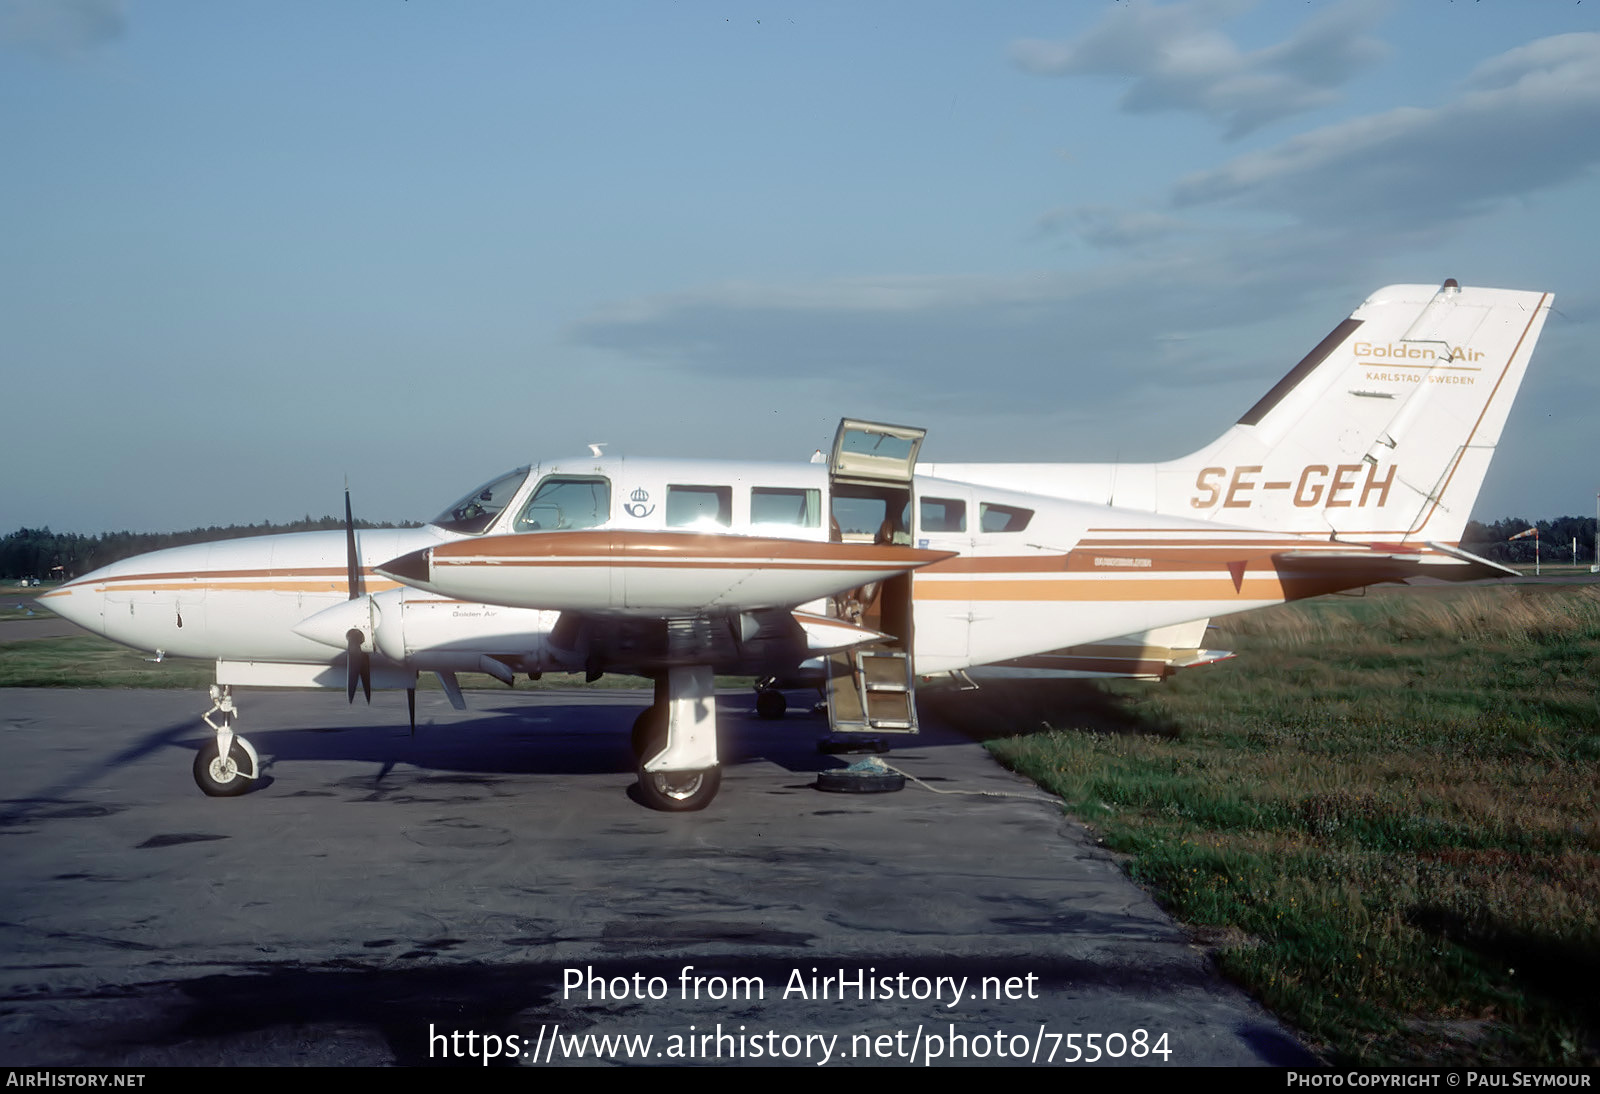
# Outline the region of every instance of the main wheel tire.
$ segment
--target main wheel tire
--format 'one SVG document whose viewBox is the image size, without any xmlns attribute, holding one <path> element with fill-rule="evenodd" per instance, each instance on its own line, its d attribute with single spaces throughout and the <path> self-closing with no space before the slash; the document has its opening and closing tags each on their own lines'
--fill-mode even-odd
<svg viewBox="0 0 1600 1094">
<path fill-rule="evenodd" d="M 667 729 L 665 707 L 658 705 L 652 705 L 637 716 L 632 728 L 630 738 L 631 748 L 636 761 L 641 762 L 658 754 L 665 745 Z"/>
<path fill-rule="evenodd" d="M 646 805 L 653 809 L 670 812 L 686 812 L 704 809 L 715 797 L 720 787 L 721 766 L 696 771 L 652 772 L 644 770 L 641 764 L 638 774 L 638 783 L 641 797 Z"/>
<path fill-rule="evenodd" d="M 758 716 L 766 720 L 778 720 L 783 718 L 787 709 L 787 698 L 782 692 L 775 689 L 764 689 L 757 692 L 755 709 Z"/>
<path fill-rule="evenodd" d="M 236 738 L 231 744 L 227 761 L 222 760 L 217 742 L 214 737 L 199 749 L 195 757 L 192 773 L 198 786 L 207 796 L 220 797 L 241 795 L 250 789 L 252 779 L 244 773 L 252 767 L 249 755 Z"/>
</svg>

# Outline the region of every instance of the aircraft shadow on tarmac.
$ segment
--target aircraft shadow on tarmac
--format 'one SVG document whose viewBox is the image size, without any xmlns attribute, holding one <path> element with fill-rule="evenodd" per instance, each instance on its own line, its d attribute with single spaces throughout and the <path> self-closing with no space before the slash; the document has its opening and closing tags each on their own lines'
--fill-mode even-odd
<svg viewBox="0 0 1600 1094">
<path fill-rule="evenodd" d="M 404 720 L 363 725 L 318 724 L 273 729 L 258 721 L 241 727 L 263 756 L 263 787 L 270 784 L 274 773 L 287 778 L 286 766 L 308 761 L 345 761 L 382 765 L 385 772 L 397 763 L 430 771 L 480 775 L 632 774 L 636 767 L 629 743 L 631 726 L 646 704 L 639 696 L 619 694 L 614 702 L 585 694 L 583 702 L 564 702 L 560 696 L 493 706 L 477 696 L 470 712 L 429 723 L 425 718 L 413 736 Z M 723 702 L 719 717 L 723 764 L 729 767 L 762 760 L 803 776 L 845 765 L 853 758 L 820 753 L 816 743 L 829 733 L 826 718 L 796 709 L 780 720 L 763 720 L 732 702 Z M 883 739 L 896 753 L 971 742 L 969 738 L 928 723 L 916 735 L 884 734 Z M 175 748 L 196 749 L 206 742 L 205 726 L 194 725 L 180 737 L 164 730 L 158 738 Z M 259 713 L 270 699 L 262 696 L 253 707 Z"/>
<path fill-rule="evenodd" d="M 273 729 L 286 718 L 266 692 L 252 695 L 244 730 L 262 753 L 264 771 L 257 790 L 273 785 L 275 773 L 291 780 L 293 764 L 314 761 L 340 761 L 379 766 L 376 777 L 366 767 L 357 778 L 379 784 L 396 765 L 408 765 L 436 778 L 454 776 L 632 774 L 635 767 L 628 740 L 633 721 L 649 702 L 645 693 L 617 692 L 522 692 L 509 702 L 491 692 L 474 692 L 469 712 L 424 716 L 413 737 L 406 722 L 373 704 L 373 721 L 354 724 L 332 720 Z M 932 749 L 1059 726 L 1088 731 L 1167 735 L 1176 727 L 1147 720 L 1118 698 L 1077 682 L 1031 681 L 984 687 L 981 691 L 935 691 L 919 698 L 923 731 L 915 735 L 886 734 L 890 762 Z M 813 693 L 794 692 L 789 713 L 778 721 L 758 719 L 739 692 L 722 696 L 719 706 L 724 764 L 731 767 L 764 760 L 805 778 L 848 763 L 853 757 L 821 754 L 816 745 L 829 732 L 825 717 L 807 712 Z M 208 732 L 197 716 L 149 730 L 115 753 L 16 803 L 0 817 L 0 823 L 18 823 L 31 812 L 30 804 L 59 802 L 157 750 L 191 752 L 204 745 Z"/>
</svg>

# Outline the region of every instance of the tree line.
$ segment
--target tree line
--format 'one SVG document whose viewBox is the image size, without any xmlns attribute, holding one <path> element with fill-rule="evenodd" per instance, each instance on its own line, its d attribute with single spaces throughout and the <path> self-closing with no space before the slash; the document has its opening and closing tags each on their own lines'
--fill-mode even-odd
<svg viewBox="0 0 1600 1094">
<path fill-rule="evenodd" d="M 158 549 L 217 540 L 294 532 L 343 529 L 343 519 L 332 516 L 313 518 L 307 514 L 302 520 L 284 523 L 214 526 L 169 533 L 109 532 L 91 536 L 72 533 L 54 533 L 48 528 L 21 528 L 0 540 L 0 579 L 70 579 L 116 561 Z M 1535 525 L 1521 518 L 1507 518 L 1487 524 L 1469 520 L 1461 546 L 1471 552 L 1502 563 L 1532 565 L 1535 557 L 1534 537 L 1514 540 L 1510 537 Z M 1595 517 L 1568 516 L 1538 521 L 1540 558 L 1550 562 L 1571 561 L 1573 539 L 1577 540 L 1577 560 L 1581 563 L 1595 562 Z M 397 526 L 358 520 L 355 525 L 360 529 Z M 417 527 L 419 522 L 405 522 L 398 527 Z"/>
<path fill-rule="evenodd" d="M 1580 563 L 1595 563 L 1596 517 L 1563 516 L 1552 520 L 1529 521 L 1522 518 L 1506 518 L 1486 525 L 1475 521 L 1468 522 L 1461 544 L 1465 550 L 1495 561 L 1516 565 L 1534 564 L 1536 547 L 1534 535 L 1514 540 L 1510 538 L 1537 525 L 1538 532 L 1538 555 L 1545 562 L 1571 562 L 1573 558 L 1573 541 L 1576 540 L 1576 560 Z"/>
<path fill-rule="evenodd" d="M 93 535 L 53 532 L 48 528 L 21 528 L 0 540 L 0 579 L 11 580 L 34 578 L 43 580 L 70 579 L 119 560 L 163 548 L 228 539 L 305 531 L 344 530 L 344 518 L 332 516 L 313 518 L 308 514 L 301 520 L 285 523 L 264 522 L 259 524 L 215 526 L 168 533 L 109 532 Z M 418 521 L 395 525 L 356 520 L 357 529 L 419 526 Z"/>
</svg>

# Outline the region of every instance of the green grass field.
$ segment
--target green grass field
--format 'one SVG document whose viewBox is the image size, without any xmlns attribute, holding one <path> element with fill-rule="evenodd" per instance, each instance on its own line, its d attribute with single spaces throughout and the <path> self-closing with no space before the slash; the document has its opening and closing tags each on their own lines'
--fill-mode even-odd
<svg viewBox="0 0 1600 1094">
<path fill-rule="evenodd" d="M 1219 965 L 1338 1062 L 1596 1064 L 1600 1045 L 1600 709 L 1600 586 L 1527 585 L 1389 590 L 1365 597 L 1332 597 L 1221 621 L 1208 644 L 1239 651 L 1239 660 L 1178 675 L 1166 684 L 1055 685 L 949 696 L 940 710 L 986 736 L 999 759 L 1053 791 L 1127 861 L 1127 869 L 1212 948 Z"/>
</svg>

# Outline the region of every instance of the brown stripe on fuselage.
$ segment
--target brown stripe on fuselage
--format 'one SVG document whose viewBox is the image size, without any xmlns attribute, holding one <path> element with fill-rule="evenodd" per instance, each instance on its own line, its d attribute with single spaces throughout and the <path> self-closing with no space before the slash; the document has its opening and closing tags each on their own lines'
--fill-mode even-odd
<svg viewBox="0 0 1600 1094">
<path fill-rule="evenodd" d="M 1194 571 L 1168 569 L 1127 572 L 1108 570 L 1093 574 L 1018 580 L 918 579 L 913 586 L 916 600 L 1035 601 L 1049 602 L 1096 601 L 1171 601 L 1194 600 L 1219 601 L 1296 600 L 1409 576 L 1414 572 L 1406 563 L 1395 563 L 1392 569 L 1378 565 L 1378 560 L 1330 560 L 1317 568 L 1301 567 L 1283 573 L 1265 566 L 1253 573 L 1247 568 L 1237 581 L 1231 573 L 1212 571 L 1214 576 L 1163 577 L 1159 575 Z"/>
<path fill-rule="evenodd" d="M 116 579 L 93 583 L 97 592 L 178 591 L 262 591 L 285 592 L 337 592 L 343 595 L 342 583 L 330 583 L 326 581 L 309 581 L 211 582 L 201 575 L 186 581 L 147 581 L 135 579 Z M 381 578 L 366 581 L 367 592 L 379 592 L 401 587 L 397 583 Z M 72 587 L 64 586 L 52 592 L 63 593 L 88 586 L 79 585 Z"/>
<path fill-rule="evenodd" d="M 92 575 L 77 579 L 50 591 L 56 593 L 82 586 L 105 586 L 133 581 L 157 581 L 213 579 L 233 580 L 259 578 L 283 578 L 297 580 L 310 580 L 323 577 L 335 577 L 342 581 L 346 579 L 346 567 L 268 568 L 178 571 L 157 571 L 125 574 L 91 580 Z M 375 569 L 367 568 L 362 571 L 364 577 L 369 578 L 375 575 Z"/>
</svg>

